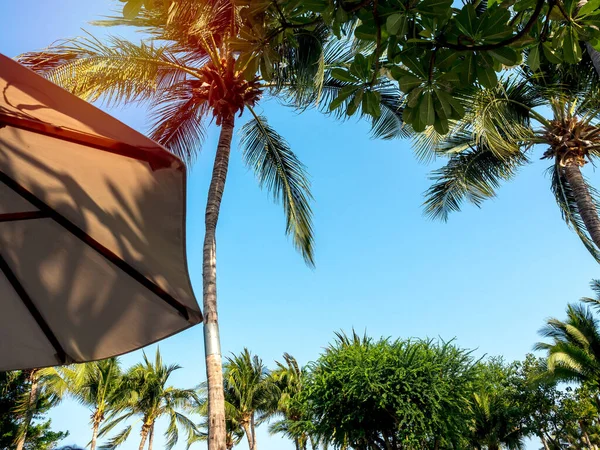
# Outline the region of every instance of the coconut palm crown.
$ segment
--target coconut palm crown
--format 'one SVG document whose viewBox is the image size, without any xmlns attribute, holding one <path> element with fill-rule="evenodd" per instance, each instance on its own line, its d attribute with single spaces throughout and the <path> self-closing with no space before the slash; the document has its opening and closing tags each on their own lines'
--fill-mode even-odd
<svg viewBox="0 0 600 450">
<path fill-rule="evenodd" d="M 447 220 L 450 213 L 459 210 L 465 200 L 479 207 L 483 201 L 494 196 L 502 183 L 515 177 L 520 168 L 537 158 L 550 160 L 551 188 L 564 220 L 575 231 L 594 258 L 600 262 L 600 219 L 598 215 L 598 193 L 583 175 L 582 168 L 589 163 L 594 163 L 600 156 L 600 88 L 599 78 L 587 54 L 578 66 L 544 65 L 534 72 L 525 66 L 506 75 L 495 88 L 463 93 L 461 98 L 466 114 L 463 120 L 455 122 L 447 136 L 438 136 L 432 128 L 415 139 L 416 148 L 423 154 L 435 154 L 449 159 L 446 165 L 432 173 L 433 184 L 426 192 L 425 211 L 431 217 Z M 536 156 L 535 152 L 540 148 L 544 149 Z"/>
</svg>

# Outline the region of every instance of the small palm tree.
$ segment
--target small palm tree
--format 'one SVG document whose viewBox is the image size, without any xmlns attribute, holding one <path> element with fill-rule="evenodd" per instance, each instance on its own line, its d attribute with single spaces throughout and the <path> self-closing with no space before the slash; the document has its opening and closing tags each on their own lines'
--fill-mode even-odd
<svg viewBox="0 0 600 450">
<path fill-rule="evenodd" d="M 465 118 L 454 125 L 446 136 L 439 136 L 432 129 L 415 139 L 419 151 L 430 151 L 448 158 L 448 163 L 432 174 L 433 184 L 426 193 L 425 209 L 429 216 L 446 220 L 451 211 L 458 211 L 465 200 L 478 206 L 486 199 L 494 196 L 501 182 L 512 179 L 521 167 L 530 163 L 539 144 L 547 148 L 539 157 L 551 160 L 551 187 L 564 220 L 574 229 L 593 256 L 600 262 L 600 223 L 597 191 L 584 177 L 581 170 L 586 163 L 595 161 L 600 155 L 600 79 L 587 55 L 579 66 L 545 66 L 535 72 L 525 67 L 518 73 L 513 73 L 502 80 L 497 87 L 464 94 L 462 101 L 466 110 Z M 541 113 L 548 109 L 551 115 L 548 119 Z"/>
<path fill-rule="evenodd" d="M 158 419 L 166 416 L 170 422 L 164 436 L 167 440 L 165 448 L 169 450 L 175 446 L 179 439 L 179 427 L 187 433 L 188 442 L 192 442 L 195 436 L 199 433 L 194 423 L 184 413 L 191 410 L 198 401 L 196 393 L 193 389 L 180 389 L 167 385 L 169 378 L 173 372 L 181 368 L 179 365 L 165 365 L 158 349 L 154 361 L 150 361 L 144 352 L 143 362 L 133 366 L 124 376 L 124 383 L 128 391 L 129 400 L 117 406 L 115 411 L 107 418 L 108 423 L 101 429 L 99 435 L 104 436 L 125 420 L 136 417 L 141 420 L 141 437 L 139 449 L 143 450 L 148 441 L 148 450 L 152 450 L 155 424 Z M 113 449 L 122 444 L 130 436 L 133 426 L 129 425 L 111 439 L 101 449 Z"/>
<path fill-rule="evenodd" d="M 510 405 L 507 405 L 505 399 L 494 393 L 483 392 L 473 394 L 471 410 L 473 415 L 473 420 L 471 442 L 475 449 L 500 450 L 500 449 L 517 450 L 524 449 L 524 433 L 522 429 L 519 425 L 518 417 L 515 417 Z"/>
<path fill-rule="evenodd" d="M 240 354 L 228 358 L 225 364 L 224 377 L 225 397 L 231 409 L 230 417 L 237 422 L 244 432 L 248 441 L 249 450 L 255 450 L 257 445 L 256 436 L 257 414 L 264 412 L 268 406 L 269 396 L 268 371 L 259 357 L 251 354 L 249 350 L 245 348 Z"/>
<path fill-rule="evenodd" d="M 81 364 L 62 370 L 63 378 L 67 381 L 69 394 L 83 405 L 91 409 L 92 438 L 90 444 L 90 450 L 96 450 L 99 429 L 107 414 L 125 404 L 129 398 L 129 391 L 124 382 L 120 364 L 117 358 L 110 358 L 105 360 Z"/>
<path fill-rule="evenodd" d="M 303 387 L 303 371 L 294 357 L 285 352 L 283 356 L 284 363 L 276 361 L 277 368 L 270 373 L 269 381 L 273 387 L 273 396 L 265 416 L 269 418 L 278 418 L 269 427 L 270 434 L 281 433 L 294 441 L 296 450 L 306 450 L 310 435 L 306 429 L 310 422 L 305 420 L 305 413 L 299 398 Z"/>
<path fill-rule="evenodd" d="M 597 298 L 583 298 L 581 303 L 569 304 L 567 308 L 567 319 L 563 321 L 555 318 L 550 318 L 540 332 L 543 337 L 552 339 L 550 343 L 542 342 L 536 344 L 535 349 L 547 352 L 547 364 L 549 372 L 558 380 L 562 381 L 586 383 L 600 388 L 600 321 L 593 313 L 592 308 L 600 309 L 600 280 L 593 280 L 591 286 Z"/>
<path fill-rule="evenodd" d="M 234 405 L 235 399 L 230 390 L 225 391 L 225 412 L 226 434 L 225 441 L 226 449 L 230 450 L 241 442 L 245 434 L 244 430 L 239 423 L 238 418 L 237 410 Z M 200 401 L 193 409 L 194 413 L 200 415 L 204 420 L 198 425 L 199 433 L 194 437 L 193 442 L 205 442 L 208 438 L 208 419 L 207 384 L 202 382 L 199 389 L 199 394 Z"/>
</svg>

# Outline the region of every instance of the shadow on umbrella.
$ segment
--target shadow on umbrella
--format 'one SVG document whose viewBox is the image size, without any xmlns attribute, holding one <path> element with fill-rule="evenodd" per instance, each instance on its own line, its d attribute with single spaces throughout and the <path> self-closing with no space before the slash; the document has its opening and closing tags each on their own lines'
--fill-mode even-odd
<svg viewBox="0 0 600 450">
<path fill-rule="evenodd" d="M 199 323 L 201 315 L 189 281 L 185 251 L 185 168 L 179 160 L 151 141 L 88 104 L 74 97 L 3 56 L 0 60 L 0 86 L 4 105 L 0 105 L 0 272 L 0 370 L 21 369 L 107 358 L 145 346 Z"/>
</svg>

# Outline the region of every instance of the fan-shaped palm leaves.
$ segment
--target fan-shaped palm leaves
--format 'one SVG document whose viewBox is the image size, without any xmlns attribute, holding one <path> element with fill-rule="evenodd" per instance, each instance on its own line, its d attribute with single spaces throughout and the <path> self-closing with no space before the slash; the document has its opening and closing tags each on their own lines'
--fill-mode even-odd
<svg viewBox="0 0 600 450">
<path fill-rule="evenodd" d="M 567 305 L 567 320 L 561 320 L 554 318 L 549 319 L 546 326 L 539 331 L 544 338 L 550 338 L 552 342 L 536 344 L 536 349 L 546 351 L 548 356 L 548 371 L 560 380 L 587 383 L 600 387 L 600 322 L 591 308 L 600 308 L 600 281 L 596 280 L 592 282 L 592 288 L 596 294 L 596 298 L 584 298 L 582 303 Z"/>
<path fill-rule="evenodd" d="M 467 112 L 464 119 L 454 124 L 446 137 L 437 136 L 433 130 L 416 138 L 416 147 L 425 152 L 430 150 L 449 159 L 445 166 L 433 172 L 433 184 L 426 193 L 425 209 L 429 216 L 446 220 L 451 212 L 459 210 L 463 202 L 467 201 L 479 206 L 484 200 L 494 196 L 501 183 L 512 179 L 522 167 L 535 157 L 534 150 L 538 144 L 546 146 L 546 151 L 538 157 L 553 160 L 550 169 L 552 189 L 564 220 L 574 229 L 593 256 L 600 262 L 600 223 L 597 192 L 582 175 L 581 169 L 586 163 L 595 161 L 600 155 L 600 87 L 598 74 L 594 71 L 589 56 L 578 66 L 546 66 L 535 72 L 525 68 L 522 72 L 509 75 L 495 88 L 465 94 L 461 100 Z M 552 115 L 548 118 L 541 113 L 548 109 Z"/>
<path fill-rule="evenodd" d="M 136 418 L 141 421 L 141 437 L 139 449 L 143 450 L 148 441 L 148 450 L 152 450 L 155 424 L 159 418 L 166 417 L 169 421 L 165 436 L 167 440 L 165 448 L 170 449 L 174 447 L 179 439 L 179 427 L 186 432 L 188 442 L 192 442 L 198 433 L 196 426 L 186 414 L 198 401 L 196 392 L 192 389 L 178 389 L 167 384 L 172 373 L 181 367 L 177 365 L 165 365 L 158 349 L 154 361 L 149 360 L 145 353 L 143 362 L 135 365 L 126 373 L 124 382 L 128 391 L 128 397 L 127 401 L 118 405 L 116 410 L 107 419 L 108 423 L 99 431 L 102 438 L 122 422 L 132 418 Z M 120 445 L 128 438 L 134 425 L 128 425 L 100 448 L 107 449 L 113 449 Z"/>
</svg>

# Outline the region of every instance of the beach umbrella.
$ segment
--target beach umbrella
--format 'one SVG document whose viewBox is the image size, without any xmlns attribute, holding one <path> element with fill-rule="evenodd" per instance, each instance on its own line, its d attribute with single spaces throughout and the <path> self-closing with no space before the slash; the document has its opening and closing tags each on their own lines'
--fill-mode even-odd
<svg viewBox="0 0 600 450">
<path fill-rule="evenodd" d="M 0 54 L 0 370 L 23 369 L 102 359 L 135 350 L 181 331 L 203 320 L 189 280 L 186 258 L 186 169 L 181 161 L 162 147 L 103 112 L 8 58 Z"/>
</svg>

